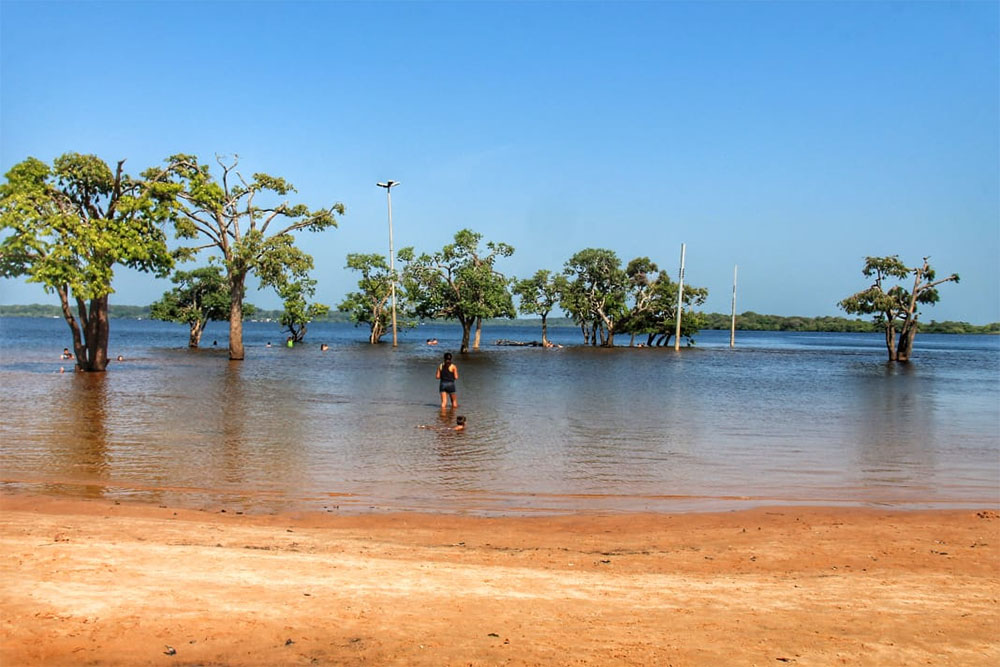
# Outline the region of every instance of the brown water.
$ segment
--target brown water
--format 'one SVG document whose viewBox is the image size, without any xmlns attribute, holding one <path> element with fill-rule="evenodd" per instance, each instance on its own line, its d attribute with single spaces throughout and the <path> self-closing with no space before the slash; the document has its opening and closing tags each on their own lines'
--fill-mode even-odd
<svg viewBox="0 0 1000 667">
<path fill-rule="evenodd" d="M 247 324 L 248 357 L 242 364 L 227 361 L 223 329 L 206 333 L 208 349 L 187 351 L 184 328 L 153 322 L 114 321 L 111 353 L 127 356 L 104 374 L 58 373 L 58 354 L 68 337 L 62 321 L 4 319 L 0 369 L 6 403 L 1 424 L 0 477 L 5 488 L 253 512 L 297 509 L 351 511 L 408 509 L 494 513 L 717 509 L 769 503 L 846 504 L 939 507 L 996 505 L 1000 499 L 1000 348 L 997 337 L 920 336 L 916 361 L 907 365 L 886 365 L 878 337 L 846 334 L 744 334 L 736 351 L 728 349 L 728 332 L 706 332 L 692 350 L 487 347 L 479 353 L 458 358 L 460 412 L 470 419 L 465 433 L 416 427 L 452 425 L 456 413 L 439 411 L 434 370 L 441 353 L 458 342 L 456 327 L 425 327 L 404 337 L 400 348 L 360 344 L 365 332 L 344 325 L 313 325 L 310 345 L 264 347 L 282 338 L 275 325 Z M 486 334 L 492 338 L 537 339 L 534 329 L 509 329 Z M 556 330 L 555 339 L 576 345 L 576 330 Z M 431 335 L 442 341 L 436 349 L 422 344 Z"/>
</svg>

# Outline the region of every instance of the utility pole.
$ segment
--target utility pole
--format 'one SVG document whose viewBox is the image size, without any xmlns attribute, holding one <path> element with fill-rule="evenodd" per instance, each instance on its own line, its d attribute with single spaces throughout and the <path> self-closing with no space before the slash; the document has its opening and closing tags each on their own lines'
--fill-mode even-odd
<svg viewBox="0 0 1000 667">
<path fill-rule="evenodd" d="M 735 343 L 735 333 L 736 311 L 737 276 L 738 265 L 734 265 L 733 291 L 732 292 L 732 308 L 730 340 L 730 348 L 733 348 Z"/>
<path fill-rule="evenodd" d="M 387 195 L 389 234 L 389 250 L 391 281 L 391 305 L 392 343 L 393 347 L 397 347 L 396 295 L 395 291 L 396 281 L 396 275 L 394 265 L 393 232 L 392 223 L 391 188 L 400 184 L 398 182 L 390 180 L 384 183 L 377 183 L 378 187 L 385 188 Z"/>
<path fill-rule="evenodd" d="M 675 351 L 679 351 L 680 347 L 682 308 L 683 287 L 685 267 L 685 253 L 686 245 L 682 242 L 681 249 L 680 268 L 679 272 L 678 293 L 676 309 L 676 320 L 675 343 L 674 347 Z"/>
</svg>

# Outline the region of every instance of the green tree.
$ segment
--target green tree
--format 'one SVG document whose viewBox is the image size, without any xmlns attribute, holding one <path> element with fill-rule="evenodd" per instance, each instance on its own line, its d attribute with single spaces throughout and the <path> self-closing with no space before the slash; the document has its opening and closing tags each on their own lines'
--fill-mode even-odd
<svg viewBox="0 0 1000 667">
<path fill-rule="evenodd" d="M 621 325 L 621 329 L 633 335 L 629 345 L 633 345 L 636 334 L 647 334 L 647 346 L 662 346 L 668 344 L 676 331 L 678 285 L 672 281 L 667 273 L 659 271 L 658 266 L 647 257 L 632 259 L 626 268 L 629 295 L 632 305 Z M 707 288 L 685 285 L 683 293 L 684 314 L 681 319 L 681 335 L 692 344 L 694 336 L 705 323 L 705 319 L 692 309 L 704 303 L 708 295 Z"/>
<path fill-rule="evenodd" d="M 170 280 L 178 286 L 163 294 L 161 299 L 150 305 L 150 317 L 159 320 L 190 324 L 189 347 L 198 348 L 206 324 L 210 321 L 222 321 L 227 319 L 229 314 L 230 294 L 228 282 L 222 274 L 222 268 L 216 265 L 211 265 L 186 272 L 176 271 Z M 245 303 L 243 308 L 244 316 L 253 307 Z"/>
<path fill-rule="evenodd" d="M 4 277 L 27 276 L 27 281 L 41 284 L 47 292 L 59 295 L 63 317 L 71 330 L 77 368 L 86 371 L 104 372 L 108 363 L 109 318 L 108 312 L 114 268 L 118 264 L 163 276 L 168 273 L 173 263 L 161 225 L 172 217 L 164 171 L 149 170 L 143 179 L 133 179 L 124 172 L 122 159 L 113 170 L 97 156 L 68 153 L 55 159 L 51 168 L 37 158 L 29 158 L 11 168 L 0 188 L 0 228 L 5 235 L 0 245 L 0 274 Z"/>
<path fill-rule="evenodd" d="M 348 293 L 338 306 L 338 310 L 349 313 L 351 319 L 356 325 L 369 324 L 369 343 L 374 344 L 379 343 L 391 325 L 391 285 L 394 277 L 385 257 L 378 254 L 348 254 L 346 268 L 361 272 L 358 286 L 360 291 Z M 414 326 L 406 292 L 397 288 L 397 326 Z M 402 263 L 413 261 L 413 248 L 405 248 L 396 253 Z M 400 323 L 399 317 L 407 318 Z"/>
<path fill-rule="evenodd" d="M 614 345 L 614 335 L 620 320 L 628 314 L 626 304 L 628 279 L 616 253 L 610 250 L 589 248 L 576 253 L 565 263 L 564 274 L 569 279 L 561 295 L 560 305 L 582 328 L 585 344 L 597 344 L 599 338 L 601 346 L 610 347 Z"/>
<path fill-rule="evenodd" d="M 939 301 L 937 286 L 947 282 L 960 282 L 957 273 L 935 281 L 935 272 L 929 264 L 929 258 L 925 257 L 921 266 L 907 268 L 897 255 L 883 257 L 867 257 L 862 272 L 865 277 L 875 279 L 871 286 L 840 301 L 838 305 L 846 311 L 853 314 L 872 315 L 876 326 L 883 329 L 890 361 L 905 362 L 909 360 L 918 327 L 918 307 L 922 304 L 933 304 Z M 909 278 L 912 274 L 913 286 L 909 291 L 901 285 L 891 283 Z M 898 329 L 898 343 L 895 337 Z"/>
<path fill-rule="evenodd" d="M 445 245 L 442 250 L 431 255 L 424 254 L 409 261 L 402 277 L 407 293 L 411 296 L 417 316 L 432 318 L 455 318 L 464 330 L 460 352 L 464 353 L 469 350 L 472 326 L 476 324 L 476 337 L 474 347 L 478 349 L 482 319 L 499 317 L 514 317 L 515 313 L 507 279 L 495 269 L 496 259 L 513 255 L 514 247 L 501 242 L 487 242 L 485 251 L 479 247 L 483 235 L 464 228 L 455 234 L 454 243 Z"/>
<path fill-rule="evenodd" d="M 310 303 L 309 299 L 314 295 L 316 281 L 305 277 L 299 278 L 282 283 L 277 289 L 279 295 L 283 300 L 284 309 L 279 320 L 280 324 L 287 329 L 294 342 L 301 342 L 306 335 L 308 324 L 315 319 L 325 316 L 330 310 L 329 306 L 318 303 Z"/>
<path fill-rule="evenodd" d="M 296 246 L 294 233 L 300 231 L 318 232 L 337 226 L 335 214 L 344 215 L 344 206 L 338 202 L 328 209 L 310 210 L 305 204 L 293 204 L 282 200 L 296 189 L 282 178 L 256 172 L 248 182 L 236 170 L 238 158 L 227 161 L 216 159 L 222 171 L 220 180 L 216 181 L 207 165 L 200 164 L 195 156 L 175 155 L 167 161 L 176 187 L 177 220 L 176 229 L 179 237 L 189 239 L 204 238 L 206 245 L 187 249 L 189 254 L 206 249 L 218 250 L 225 268 L 230 291 L 229 333 L 229 359 L 241 361 L 244 357 L 242 333 L 242 309 L 247 275 L 255 275 L 262 285 L 279 289 L 300 279 L 313 267 L 312 257 Z"/>
<path fill-rule="evenodd" d="M 548 344 L 547 333 L 547 319 L 549 314 L 557 304 L 562 290 L 565 286 L 565 277 L 560 275 L 553 276 L 549 270 L 539 270 L 532 277 L 514 282 L 512 290 L 520 299 L 520 312 L 526 314 L 536 314 L 541 317 L 542 339 L 543 346 Z"/>
</svg>

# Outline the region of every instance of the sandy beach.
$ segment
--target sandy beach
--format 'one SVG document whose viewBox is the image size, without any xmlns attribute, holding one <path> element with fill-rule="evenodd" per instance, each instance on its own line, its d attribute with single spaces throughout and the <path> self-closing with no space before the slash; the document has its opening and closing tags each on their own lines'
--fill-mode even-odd
<svg viewBox="0 0 1000 667">
<path fill-rule="evenodd" d="M 703 514 L 491 518 L 412 514 L 249 516 L 221 508 L 198 510 L 7 494 L 2 498 L 2 639 L 0 661 L 5 665 L 175 665 L 384 664 L 455 665 L 529 664 L 738 665 L 920 664 L 1000 665 L 1000 515 L 995 509 L 915 512 L 817 508 L 778 508 Z"/>
</svg>

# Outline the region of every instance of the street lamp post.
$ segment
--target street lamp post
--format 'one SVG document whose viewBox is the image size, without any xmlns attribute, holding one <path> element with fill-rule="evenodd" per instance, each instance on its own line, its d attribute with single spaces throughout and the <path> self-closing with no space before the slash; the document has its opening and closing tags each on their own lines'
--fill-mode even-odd
<svg viewBox="0 0 1000 667">
<path fill-rule="evenodd" d="M 389 234 L 389 247 L 391 282 L 391 305 L 392 341 L 393 347 L 397 347 L 396 295 L 395 293 L 396 277 L 394 265 L 393 233 L 392 222 L 391 188 L 400 184 L 398 182 L 389 180 L 384 183 L 377 183 L 378 187 L 385 188 L 387 195 Z"/>
<path fill-rule="evenodd" d="M 681 324 L 683 305 L 683 288 L 685 268 L 685 252 L 686 246 L 683 242 L 681 246 L 680 268 L 679 272 L 678 291 L 676 310 L 676 327 L 674 348 L 678 352 L 680 348 Z"/>
</svg>

